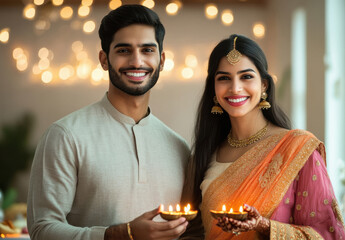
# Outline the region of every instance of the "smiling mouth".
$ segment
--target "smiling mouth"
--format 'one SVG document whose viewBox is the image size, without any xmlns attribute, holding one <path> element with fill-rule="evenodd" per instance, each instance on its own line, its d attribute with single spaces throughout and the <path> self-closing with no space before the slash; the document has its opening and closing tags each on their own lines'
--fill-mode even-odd
<svg viewBox="0 0 345 240">
<path fill-rule="evenodd" d="M 248 97 L 243 97 L 239 98 L 227 98 L 227 102 L 228 101 L 231 103 L 237 103 L 242 102 L 250 98 Z"/>
<path fill-rule="evenodd" d="M 125 72 L 126 75 L 132 77 L 143 77 L 149 73 L 147 72 Z"/>
</svg>

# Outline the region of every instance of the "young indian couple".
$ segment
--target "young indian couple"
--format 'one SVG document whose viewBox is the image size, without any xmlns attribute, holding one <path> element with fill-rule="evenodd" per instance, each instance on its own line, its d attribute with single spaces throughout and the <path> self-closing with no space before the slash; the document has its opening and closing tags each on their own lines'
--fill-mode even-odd
<svg viewBox="0 0 345 240">
<path fill-rule="evenodd" d="M 345 239 L 343 221 L 326 168 L 325 147 L 312 133 L 302 130 L 292 129 L 288 118 L 278 106 L 275 99 L 275 85 L 269 73 L 265 55 L 257 43 L 245 36 L 233 34 L 217 44 L 210 55 L 204 91 L 197 112 L 194 142 L 191 154 L 185 141 L 155 117 L 148 107 L 150 89 L 154 86 L 164 65 L 163 41 L 165 30 L 156 13 L 141 5 L 123 5 L 103 18 L 99 31 L 102 47 L 99 57 L 102 67 L 110 73 L 109 89 L 101 101 L 73 113 L 54 123 L 43 136 L 37 148 L 32 168 L 28 201 L 28 225 L 31 239 L 132 239 L 263 239 Z M 157 206 L 161 203 L 189 203 L 200 211 L 197 218 L 188 223 L 185 218 L 163 222 L 154 220 L 161 210 Z M 248 214 L 248 219 L 241 221 L 228 217 L 211 218 L 210 210 L 221 210 L 223 205 L 238 210 L 241 206 Z"/>
</svg>

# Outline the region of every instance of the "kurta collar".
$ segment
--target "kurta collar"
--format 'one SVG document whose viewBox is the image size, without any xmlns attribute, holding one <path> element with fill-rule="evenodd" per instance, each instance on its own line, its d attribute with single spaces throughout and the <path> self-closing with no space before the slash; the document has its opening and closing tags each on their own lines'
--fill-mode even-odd
<svg viewBox="0 0 345 240">
<path fill-rule="evenodd" d="M 152 114 L 151 113 L 150 108 L 148 108 L 148 112 L 147 116 L 146 116 L 137 123 L 136 123 L 134 119 L 118 111 L 110 102 L 107 96 L 107 91 L 104 96 L 101 100 L 100 102 L 102 106 L 106 109 L 113 118 L 120 122 L 125 123 L 132 125 L 144 125 L 148 124 Z"/>
</svg>

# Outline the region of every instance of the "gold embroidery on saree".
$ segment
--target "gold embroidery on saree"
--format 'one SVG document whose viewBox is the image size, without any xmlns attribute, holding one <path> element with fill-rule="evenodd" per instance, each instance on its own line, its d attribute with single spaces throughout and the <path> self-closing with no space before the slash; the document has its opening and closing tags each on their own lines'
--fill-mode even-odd
<svg viewBox="0 0 345 240">
<path fill-rule="evenodd" d="M 272 160 L 268 166 L 268 167 L 265 173 L 261 176 L 260 175 L 259 181 L 261 188 L 265 188 L 271 181 L 273 179 L 280 173 L 280 167 L 282 166 L 283 162 L 283 158 L 281 154 L 279 153 L 272 158 Z"/>
<path fill-rule="evenodd" d="M 209 209 L 221 209 L 221 204 L 225 203 L 232 206 L 238 204 L 238 199 L 242 199 L 247 203 L 255 206 L 263 216 L 270 217 L 283 198 L 288 188 L 308 159 L 311 153 L 316 149 L 323 149 L 318 140 L 310 134 L 302 130 L 291 130 L 291 131 L 271 136 L 259 143 L 232 164 L 209 186 L 204 195 L 201 207 L 202 218 L 204 222 L 205 230 L 207 239 L 217 236 L 223 235 L 222 231 L 215 226 L 215 222 L 211 217 L 209 213 Z M 273 164 L 272 158 L 267 165 L 272 164 L 271 167 L 267 167 L 260 172 L 265 171 L 265 173 L 255 172 L 253 170 L 262 165 L 262 161 L 270 154 L 274 155 L 281 151 L 281 146 L 283 149 L 293 147 L 294 156 L 288 156 L 288 160 L 286 164 L 283 156 L 282 164 Z M 265 188 L 257 188 L 255 200 L 252 197 L 252 192 L 246 191 L 248 184 L 245 183 L 254 176 L 260 186 L 259 178 L 262 177 L 261 180 Z M 306 137 L 294 139 L 297 143 L 291 146 L 289 142 L 292 136 L 300 136 L 302 135 Z M 273 170 L 267 170 L 270 169 L 278 169 L 278 174 L 274 174 Z M 231 184 L 228 183 L 231 178 Z M 279 177 L 279 181 L 275 180 Z M 263 180 L 267 179 L 267 183 Z M 269 198 L 265 197 L 269 194 Z"/>
<path fill-rule="evenodd" d="M 332 202 L 332 208 L 337 220 L 340 222 L 341 222 L 341 223 L 343 226 L 344 228 L 344 223 L 342 215 L 340 210 L 336 199 L 333 199 Z"/>
</svg>

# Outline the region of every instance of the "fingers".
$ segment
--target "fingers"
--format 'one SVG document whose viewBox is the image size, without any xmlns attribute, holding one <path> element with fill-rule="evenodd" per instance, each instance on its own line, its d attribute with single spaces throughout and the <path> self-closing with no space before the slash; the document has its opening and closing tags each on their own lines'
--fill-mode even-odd
<svg viewBox="0 0 345 240">
<path fill-rule="evenodd" d="M 161 231 L 165 231 L 176 228 L 177 227 L 184 224 L 184 223 L 188 224 L 188 223 L 184 217 L 180 217 L 180 218 L 166 222 L 155 222 L 154 225 L 155 229 Z"/>
<path fill-rule="evenodd" d="M 151 220 L 160 213 L 161 209 L 162 206 L 160 204 L 160 206 L 156 208 L 151 211 L 144 213 L 142 216 L 144 219 Z"/>
<path fill-rule="evenodd" d="M 260 214 L 255 207 L 251 206 L 247 205 L 249 204 L 244 204 L 244 208 L 246 212 L 247 211 L 249 215 L 253 217 L 257 217 L 261 216 Z"/>
<path fill-rule="evenodd" d="M 176 220 L 173 220 L 177 222 L 171 223 L 173 221 L 165 222 L 156 222 L 158 227 L 159 227 L 158 231 L 156 231 L 153 235 L 154 238 L 161 239 L 175 239 L 177 238 L 184 233 L 187 227 L 188 223 L 189 222 L 184 219 L 184 221 L 176 221 L 182 219 L 180 218 Z"/>
</svg>

